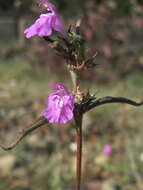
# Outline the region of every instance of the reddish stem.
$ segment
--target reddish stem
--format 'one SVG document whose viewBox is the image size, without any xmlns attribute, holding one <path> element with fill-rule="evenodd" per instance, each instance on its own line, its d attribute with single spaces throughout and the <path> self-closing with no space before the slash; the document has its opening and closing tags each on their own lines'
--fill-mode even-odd
<svg viewBox="0 0 143 190">
<path fill-rule="evenodd" d="M 76 190 L 80 190 L 81 183 L 81 179 L 82 163 L 82 115 L 81 117 L 78 121 L 77 123 L 76 134 L 77 148 L 77 152 L 76 157 L 77 155 L 76 170 Z"/>
</svg>

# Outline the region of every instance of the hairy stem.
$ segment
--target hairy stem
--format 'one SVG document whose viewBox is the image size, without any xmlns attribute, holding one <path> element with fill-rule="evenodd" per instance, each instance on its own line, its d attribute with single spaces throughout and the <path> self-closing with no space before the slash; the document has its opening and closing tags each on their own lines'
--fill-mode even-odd
<svg viewBox="0 0 143 190">
<path fill-rule="evenodd" d="M 82 115 L 80 116 L 79 117 L 76 123 L 77 127 L 76 128 L 76 136 L 77 148 L 77 152 L 76 157 L 77 155 L 76 160 L 77 158 L 76 165 L 76 190 L 80 190 L 81 183 L 81 179 L 82 163 Z"/>
<path fill-rule="evenodd" d="M 76 94 L 77 92 L 78 85 L 79 81 L 79 73 L 75 71 L 73 71 L 71 70 L 70 72 L 73 85 L 73 93 Z"/>
</svg>

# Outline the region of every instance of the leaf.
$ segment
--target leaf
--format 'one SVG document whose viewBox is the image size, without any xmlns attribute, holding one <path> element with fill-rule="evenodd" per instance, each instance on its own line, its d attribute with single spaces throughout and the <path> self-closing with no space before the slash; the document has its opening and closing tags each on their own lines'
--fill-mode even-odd
<svg viewBox="0 0 143 190">
<path fill-rule="evenodd" d="M 46 119 L 42 116 L 38 118 L 34 123 L 29 126 L 25 127 L 25 129 L 21 132 L 20 136 L 18 136 L 15 142 L 8 146 L 5 146 L 1 145 L 0 148 L 1 148 L 6 151 L 11 150 L 15 148 L 17 144 L 19 144 L 23 138 L 24 138 L 32 132 L 37 129 L 48 123 L 47 119 Z"/>
</svg>

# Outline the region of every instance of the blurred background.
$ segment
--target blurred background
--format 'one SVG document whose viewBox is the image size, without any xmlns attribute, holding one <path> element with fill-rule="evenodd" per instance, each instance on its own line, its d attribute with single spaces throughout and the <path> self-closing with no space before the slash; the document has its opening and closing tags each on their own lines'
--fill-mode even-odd
<svg viewBox="0 0 143 190">
<path fill-rule="evenodd" d="M 49 93 L 49 84 L 59 82 L 64 83 L 72 88 L 69 74 L 66 69 L 64 60 L 56 55 L 48 46 L 46 42 L 41 38 L 35 37 L 28 40 L 24 37 L 23 32 L 26 27 L 33 23 L 40 13 L 35 0 L 0 0 L 0 143 L 7 145 L 13 142 L 23 128 L 35 120 L 45 107 L 45 100 Z M 143 0 L 74 0 L 70 1 L 66 0 L 59 1 L 53 0 L 67 28 L 71 24 L 75 24 L 77 19 L 82 17 L 82 32 L 86 40 L 87 52 L 86 52 L 89 57 L 97 52 L 96 62 L 100 65 L 94 69 L 85 71 L 82 76 L 81 86 L 85 93 L 88 89 L 98 97 L 107 96 L 123 96 L 139 101 L 143 98 Z M 143 107 L 135 108 L 128 105 L 113 104 L 100 107 L 84 116 L 84 122 L 83 175 L 82 190 L 143 190 L 143 146 L 142 142 L 143 136 Z M 43 127 L 36 131 L 26 138 L 13 150 L 9 152 L 0 151 L 0 190 L 73 190 L 75 182 L 75 156 L 76 150 L 74 124 L 75 123 L 71 122 L 65 125 L 54 125 L 54 127 Z M 108 155 L 103 152 L 105 145 L 109 145 L 112 149 L 112 153 Z"/>
</svg>

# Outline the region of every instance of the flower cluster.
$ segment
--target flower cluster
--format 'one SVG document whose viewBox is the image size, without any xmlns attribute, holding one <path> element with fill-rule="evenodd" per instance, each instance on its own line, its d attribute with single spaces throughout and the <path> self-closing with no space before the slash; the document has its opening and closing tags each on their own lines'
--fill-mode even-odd
<svg viewBox="0 0 143 190">
<path fill-rule="evenodd" d="M 40 5 L 44 6 L 46 9 L 47 13 L 41 14 L 39 18 L 36 20 L 34 24 L 27 28 L 24 32 L 24 33 L 27 39 L 33 36 L 42 36 L 40 37 L 50 36 L 53 32 L 53 30 L 60 32 L 63 36 L 64 35 L 66 34 L 65 29 L 63 25 L 59 16 L 57 15 L 55 6 L 51 3 L 44 1 L 40 1 L 39 4 Z"/>
<path fill-rule="evenodd" d="M 66 123 L 73 118 L 74 102 L 74 95 L 72 93 L 68 92 L 67 87 L 63 84 L 54 84 L 53 87 L 54 87 L 56 91 L 50 94 L 50 95 L 47 100 L 47 107 L 44 111 L 43 113 L 44 117 L 48 120 L 49 123 Z"/>
</svg>

